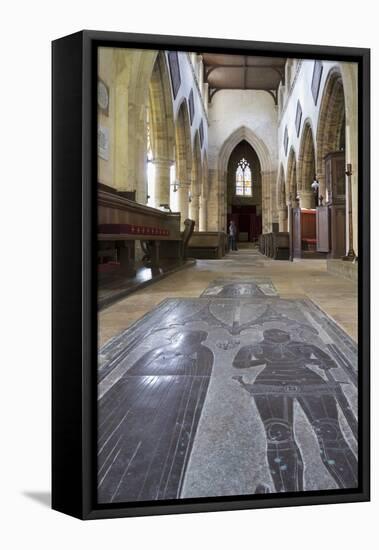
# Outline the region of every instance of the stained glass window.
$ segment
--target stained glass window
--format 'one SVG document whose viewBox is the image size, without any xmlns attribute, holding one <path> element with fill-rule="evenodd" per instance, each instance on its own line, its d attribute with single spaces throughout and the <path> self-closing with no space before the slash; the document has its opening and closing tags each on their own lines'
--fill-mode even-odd
<svg viewBox="0 0 379 550">
<path fill-rule="evenodd" d="M 239 162 L 237 166 L 236 175 L 235 194 L 238 196 L 252 196 L 252 184 L 251 171 L 249 163 L 244 157 Z"/>
</svg>

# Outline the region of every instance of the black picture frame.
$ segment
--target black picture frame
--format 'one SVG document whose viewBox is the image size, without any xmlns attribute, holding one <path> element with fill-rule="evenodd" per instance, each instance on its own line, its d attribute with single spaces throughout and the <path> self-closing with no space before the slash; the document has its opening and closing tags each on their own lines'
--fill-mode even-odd
<svg viewBox="0 0 379 550">
<path fill-rule="evenodd" d="M 53 301 L 52 324 L 52 505 L 53 509 L 83 519 L 89 519 L 168 514 L 366 501 L 370 499 L 370 235 L 370 49 L 171 36 L 136 34 L 85 30 L 52 42 L 52 116 L 53 245 L 52 254 Z M 350 490 L 314 491 L 307 493 L 266 494 L 238 497 L 227 497 L 119 505 L 100 505 L 96 503 L 94 462 L 96 454 L 96 363 L 97 359 L 96 204 L 96 103 L 97 77 L 96 48 L 103 45 L 136 48 L 213 52 L 348 61 L 358 63 L 359 103 L 359 246 L 360 252 L 358 272 L 359 320 L 358 340 L 359 344 L 359 488 Z"/>
</svg>

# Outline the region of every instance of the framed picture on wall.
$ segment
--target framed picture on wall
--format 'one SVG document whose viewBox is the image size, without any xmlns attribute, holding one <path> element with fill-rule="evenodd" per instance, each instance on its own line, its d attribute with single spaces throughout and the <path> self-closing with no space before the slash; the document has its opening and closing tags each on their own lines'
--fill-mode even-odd
<svg viewBox="0 0 379 550">
<path fill-rule="evenodd" d="M 369 368 L 369 251 L 370 51 L 366 49 L 88 31 L 84 31 L 53 41 L 53 509 L 84 519 L 363 501 L 369 500 Z"/>
</svg>

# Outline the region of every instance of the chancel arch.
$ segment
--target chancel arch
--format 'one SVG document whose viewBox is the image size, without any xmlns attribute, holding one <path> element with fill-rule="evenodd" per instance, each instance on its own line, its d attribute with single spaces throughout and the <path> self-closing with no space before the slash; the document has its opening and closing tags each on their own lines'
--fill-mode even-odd
<svg viewBox="0 0 379 550">
<path fill-rule="evenodd" d="M 227 167 L 227 188 L 226 192 L 227 214 L 227 225 L 232 219 L 235 223 L 237 228 L 237 236 L 239 241 L 256 241 L 262 230 L 262 183 L 261 166 L 258 155 L 252 146 L 244 138 L 235 146 L 230 155 Z"/>
<path fill-rule="evenodd" d="M 264 141 L 249 128 L 244 125 L 237 129 L 226 139 L 221 148 L 218 159 L 218 170 L 220 185 L 219 194 L 221 203 L 219 210 L 219 226 L 226 231 L 227 219 L 227 197 L 228 175 L 228 163 L 233 150 L 242 141 L 246 141 L 252 148 L 255 152 L 258 158 L 260 166 L 261 182 L 261 202 L 262 224 L 263 231 L 270 231 L 271 201 L 271 184 L 275 174 L 274 165 L 268 148 Z"/>
<path fill-rule="evenodd" d="M 155 62 L 150 81 L 149 90 L 149 104 L 147 116 L 148 126 L 148 143 L 151 148 L 152 158 L 147 160 L 153 164 L 150 168 L 151 177 L 149 183 L 149 193 L 152 205 L 158 208 L 163 204 L 170 205 L 170 179 L 171 169 L 175 160 L 175 132 L 172 100 L 169 75 L 164 52 L 160 52 Z"/>
<path fill-rule="evenodd" d="M 309 119 L 304 122 L 301 138 L 298 159 L 298 191 L 300 202 L 300 207 L 309 209 L 317 206 L 316 201 L 317 193 L 313 191 L 311 185 L 315 181 L 316 173 L 316 165 L 314 139 L 310 120 Z"/>
</svg>

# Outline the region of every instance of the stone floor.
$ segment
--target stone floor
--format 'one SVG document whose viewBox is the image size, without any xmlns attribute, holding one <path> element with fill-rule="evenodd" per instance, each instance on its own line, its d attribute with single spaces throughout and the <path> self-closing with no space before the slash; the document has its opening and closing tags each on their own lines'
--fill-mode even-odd
<svg viewBox="0 0 379 550">
<path fill-rule="evenodd" d="M 357 346 L 348 333 L 356 334 L 354 283 L 328 274 L 325 262 L 313 260 L 292 263 L 267 260 L 252 248 L 246 248 L 219 261 L 203 261 L 119 302 L 100 313 L 100 333 L 106 343 L 99 349 L 98 380 L 98 500 L 103 503 L 159 500 L 267 493 L 355 488 L 358 480 L 357 443 Z"/>
<path fill-rule="evenodd" d="M 166 298 L 189 297 L 199 297 L 213 280 L 223 278 L 270 277 L 279 295 L 283 298 L 310 298 L 335 320 L 353 339 L 357 341 L 357 284 L 350 280 L 328 273 L 325 260 L 300 260 L 292 262 L 270 260 L 255 250 L 247 247 L 231 253 L 221 260 L 197 260 L 196 265 L 185 270 L 175 273 L 160 281 L 121 300 L 99 313 L 99 346 L 103 345 L 111 338 L 115 336 L 139 319 Z"/>
</svg>

